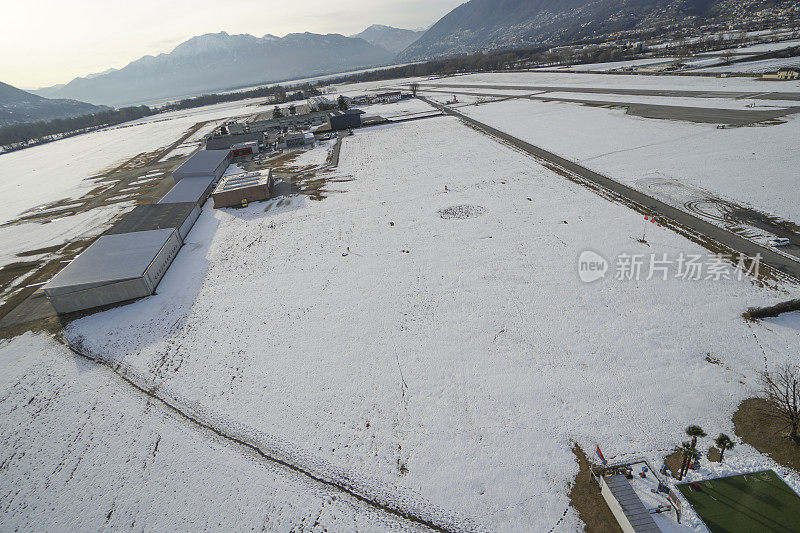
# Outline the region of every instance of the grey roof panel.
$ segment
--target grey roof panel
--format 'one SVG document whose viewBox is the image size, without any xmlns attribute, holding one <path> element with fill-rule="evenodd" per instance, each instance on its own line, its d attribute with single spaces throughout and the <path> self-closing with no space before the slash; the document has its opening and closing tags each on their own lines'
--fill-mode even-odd
<svg viewBox="0 0 800 533">
<path fill-rule="evenodd" d="M 199 177 L 187 177 L 182 179 L 163 197 L 157 202 L 161 204 L 187 202 L 199 202 L 208 191 L 213 180 L 212 176 L 201 176 Z"/>
<path fill-rule="evenodd" d="M 200 150 L 193 155 L 173 172 L 182 175 L 203 174 L 212 174 L 230 155 L 230 150 Z"/>
<path fill-rule="evenodd" d="M 89 247 L 48 282 L 43 288 L 47 294 L 61 294 L 94 286 L 99 286 L 123 280 L 136 278 L 142 276 L 155 258 L 174 233 L 176 229 L 158 229 L 156 230 L 101 236 Z"/>
<path fill-rule="evenodd" d="M 626 478 L 622 475 L 617 474 L 609 477 L 604 478 L 607 485 L 613 495 L 622 508 L 623 512 L 633 528 L 638 533 L 660 533 L 660 529 L 656 524 L 649 512 L 644 506 Z"/>
<path fill-rule="evenodd" d="M 149 205 L 140 205 L 136 207 L 122 219 L 106 232 L 106 235 L 119 234 L 171 228 L 180 228 L 191 215 L 196 206 L 194 202 L 185 202 L 181 203 L 169 203 Z"/>
</svg>

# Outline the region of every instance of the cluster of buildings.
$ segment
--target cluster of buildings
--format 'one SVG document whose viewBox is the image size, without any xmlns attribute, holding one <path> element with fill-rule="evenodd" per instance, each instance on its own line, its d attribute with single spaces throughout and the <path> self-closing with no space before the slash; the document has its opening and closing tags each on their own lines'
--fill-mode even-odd
<svg viewBox="0 0 800 533">
<path fill-rule="evenodd" d="M 381 93 L 360 95 L 355 97 L 344 97 L 345 101 L 350 105 L 365 105 L 382 104 L 395 103 L 405 99 L 409 99 L 413 97 L 413 95 L 409 93 L 403 93 L 400 91 L 391 91 Z"/>
<path fill-rule="evenodd" d="M 356 109 L 338 110 L 325 96 L 308 99 L 307 104 L 290 106 L 270 119 L 224 124 L 206 140 L 205 149 L 198 151 L 172 173 L 175 186 L 155 204 L 137 206 L 44 285 L 43 290 L 58 314 L 72 313 L 111 305 L 151 295 L 173 261 L 198 217 L 205 201 L 211 196 L 215 208 L 247 205 L 251 202 L 270 198 L 274 184 L 272 172 L 248 172 L 226 173 L 234 157 L 248 157 L 266 150 L 301 148 L 315 143 L 315 135 L 361 127 L 363 111 Z M 399 92 L 373 96 L 371 101 L 397 101 L 401 96 Z"/>
<path fill-rule="evenodd" d="M 173 172 L 174 186 L 155 205 L 138 205 L 44 285 L 43 290 L 58 314 L 71 313 L 110 305 L 151 295 L 173 261 L 198 217 L 202 206 L 209 197 L 213 197 L 215 207 L 226 207 L 269 198 L 273 187 L 272 174 L 236 174 L 225 178 L 225 174 L 234 156 L 232 149 L 198 151 Z M 259 150 L 257 145 L 248 148 Z"/>
<path fill-rule="evenodd" d="M 223 149 L 235 150 L 237 154 L 246 152 L 253 142 L 263 146 L 265 150 L 288 149 L 311 145 L 314 141 L 314 135 L 321 135 L 333 132 L 361 127 L 363 111 L 358 109 L 338 110 L 333 102 L 322 96 L 309 98 L 305 104 L 291 105 L 285 108 L 275 108 L 271 118 L 250 121 L 234 122 L 223 125 L 214 132 L 206 142 L 206 148 L 214 150 Z"/>
</svg>

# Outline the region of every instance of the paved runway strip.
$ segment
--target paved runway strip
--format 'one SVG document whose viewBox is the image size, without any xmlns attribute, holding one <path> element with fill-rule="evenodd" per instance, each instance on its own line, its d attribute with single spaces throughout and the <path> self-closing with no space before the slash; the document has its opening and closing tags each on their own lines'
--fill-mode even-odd
<svg viewBox="0 0 800 533">
<path fill-rule="evenodd" d="M 760 254 L 762 263 L 800 280 L 800 263 L 773 250 L 760 245 L 654 198 L 643 193 L 550 152 L 528 143 L 458 112 L 448 107 L 422 97 L 422 100 L 444 112 L 460 119 L 468 124 L 529 154 L 544 160 L 599 186 L 662 217 L 665 217 L 687 229 L 719 243 L 738 253 L 751 257 Z"/>
</svg>

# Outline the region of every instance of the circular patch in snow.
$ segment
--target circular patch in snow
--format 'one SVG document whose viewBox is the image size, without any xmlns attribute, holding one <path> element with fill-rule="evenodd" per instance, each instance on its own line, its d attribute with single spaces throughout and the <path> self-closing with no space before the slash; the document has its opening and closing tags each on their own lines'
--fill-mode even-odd
<svg viewBox="0 0 800 533">
<path fill-rule="evenodd" d="M 486 207 L 475 205 L 458 205 L 440 209 L 438 212 L 441 218 L 446 219 L 465 219 L 478 217 L 486 213 L 487 211 Z"/>
</svg>

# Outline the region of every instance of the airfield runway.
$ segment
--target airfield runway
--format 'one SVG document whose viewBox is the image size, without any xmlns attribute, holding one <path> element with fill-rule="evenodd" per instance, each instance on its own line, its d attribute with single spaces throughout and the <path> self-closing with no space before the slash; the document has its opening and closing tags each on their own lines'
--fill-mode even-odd
<svg viewBox="0 0 800 533">
<path fill-rule="evenodd" d="M 766 264 L 775 269 L 800 280 L 800 262 L 769 248 L 765 247 L 714 224 L 659 200 L 571 161 L 505 133 L 456 111 L 449 107 L 421 97 L 422 100 L 450 115 L 457 117 L 466 123 L 535 157 L 545 161 L 602 188 L 625 200 L 641 207 L 643 211 L 669 220 L 693 233 L 714 241 L 737 253 L 750 257 L 755 257 L 760 254 L 762 264 Z"/>
<path fill-rule="evenodd" d="M 647 118 L 685 121 L 697 123 L 706 123 L 730 126 L 744 126 L 778 119 L 782 117 L 800 112 L 800 106 L 777 107 L 766 110 L 746 109 L 730 109 L 714 107 L 702 107 L 654 104 L 646 104 L 637 102 L 611 101 L 555 96 L 550 96 L 546 91 L 532 94 L 511 95 L 485 92 L 479 92 L 459 93 L 458 89 L 452 90 L 425 89 L 419 91 L 426 93 L 430 92 L 485 97 L 503 99 L 528 99 L 549 102 L 555 101 L 588 105 L 622 107 L 627 108 L 627 114 Z M 596 91 L 582 90 L 573 92 L 591 93 Z"/>
<path fill-rule="evenodd" d="M 800 92 L 776 92 L 710 91 L 667 89 L 600 88 L 595 87 L 510 85 L 484 84 L 458 84 L 444 83 L 440 84 L 418 83 L 419 87 L 477 89 L 514 90 L 537 92 L 560 92 L 594 94 L 603 94 L 684 98 L 725 98 L 738 99 L 753 98 L 769 100 L 800 101 Z"/>
</svg>

